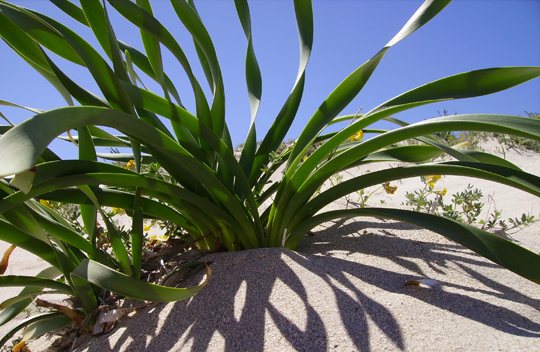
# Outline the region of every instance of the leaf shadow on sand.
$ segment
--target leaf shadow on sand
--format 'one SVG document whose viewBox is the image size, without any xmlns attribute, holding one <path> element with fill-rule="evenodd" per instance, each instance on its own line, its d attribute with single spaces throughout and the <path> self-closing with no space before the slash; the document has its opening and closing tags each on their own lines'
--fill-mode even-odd
<svg viewBox="0 0 540 352">
<path fill-rule="evenodd" d="M 300 252 L 276 249 L 267 249 L 217 254 L 206 257 L 212 264 L 213 274 L 209 283 L 195 298 L 172 304 L 161 304 L 151 310 L 143 311 L 122 323 L 122 327 L 111 334 L 115 337 L 91 340 L 89 350 L 166 351 L 185 349 L 197 351 L 215 350 L 236 351 L 242 350 L 259 351 L 269 348 L 279 350 L 281 346 L 307 351 L 340 350 L 335 337 L 330 338 L 338 326 L 354 349 L 365 351 L 374 350 L 369 340 L 375 325 L 395 349 L 402 350 L 407 347 L 402 331 L 403 317 L 398 317 L 373 291 L 407 296 L 490 327 L 507 334 L 540 338 L 540 319 L 532 320 L 525 315 L 488 301 L 496 298 L 518 303 L 529 311 L 540 312 L 540 301 L 477 272 L 475 268 L 497 270 L 498 266 L 457 245 L 443 242 L 435 243 L 395 236 L 393 232 L 408 233 L 418 229 L 401 223 L 356 221 L 352 222 L 337 222 L 307 238 Z M 407 280 L 427 276 L 419 263 L 423 263 L 439 276 L 442 286 L 430 289 L 403 286 Z M 451 265 L 461 269 L 461 274 L 471 279 L 464 283 L 444 282 L 444 274 Z M 377 258 L 390 261 L 401 270 L 396 271 L 368 263 Z M 347 259 L 347 253 L 360 253 L 366 257 L 362 262 Z M 479 293 L 483 299 L 474 298 Z"/>
</svg>

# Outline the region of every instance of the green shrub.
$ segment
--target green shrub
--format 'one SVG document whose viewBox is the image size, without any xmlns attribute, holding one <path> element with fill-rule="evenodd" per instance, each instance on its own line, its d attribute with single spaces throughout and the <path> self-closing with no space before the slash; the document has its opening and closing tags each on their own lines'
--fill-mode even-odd
<svg viewBox="0 0 540 352">
<path fill-rule="evenodd" d="M 214 45 L 192 1 L 171 0 L 178 17 L 192 37 L 211 92 L 206 95 L 179 43 L 153 15 L 149 0 L 108 0 L 105 8 L 99 0 L 80 0 L 81 7 L 64 0 L 51 2 L 80 23 L 91 28 L 107 57 L 103 57 L 75 32 L 48 16 L 0 1 L 0 36 L 26 61 L 53 84 L 66 99 L 68 107 L 42 112 L 14 127 L 6 126 L 0 141 L 0 176 L 16 175 L 11 184 L 3 180 L 0 204 L 0 238 L 39 254 L 60 270 L 54 287 L 81 298 L 85 315 L 97 307 L 98 287 L 127 296 L 159 301 L 180 298 L 138 280 L 144 243 L 143 219 L 157 218 L 181 227 L 201 250 L 240 250 L 261 247 L 297 247 L 307 232 L 324 222 L 338 218 L 373 216 L 409 222 L 434 231 L 535 282 L 540 283 L 540 257 L 518 245 L 471 226 L 430 214 L 396 209 L 368 207 L 327 211 L 322 208 L 343 196 L 371 186 L 413 176 L 449 174 L 488 179 L 540 196 L 540 179 L 519 169 L 501 159 L 481 152 L 458 151 L 438 142 L 434 134 L 455 131 L 483 131 L 540 140 L 540 121 L 516 116 L 471 114 L 444 116 L 409 125 L 392 118 L 393 114 L 428 103 L 495 93 L 540 76 L 540 67 L 514 67 L 492 68 L 462 73 L 425 84 L 389 100 L 362 114 L 337 116 L 361 90 L 389 49 L 436 16 L 450 1 L 426 1 L 391 41 L 341 82 L 318 107 L 295 142 L 285 147 L 282 143 L 296 115 L 302 96 L 313 39 L 313 20 L 310 0 L 294 0 L 301 51 L 299 70 L 291 92 L 259 144 L 254 126 L 263 87 L 253 45 L 248 2 L 234 1 L 247 40 L 246 75 L 252 121 L 240 158 L 236 160 L 225 116 L 225 98 L 223 80 Z M 102 207 L 125 208 L 133 217 L 133 226 L 127 239 L 108 231 L 113 253 L 104 253 L 95 246 L 95 220 Z M 184 69 L 195 96 L 196 112 L 186 111 L 174 83 L 163 70 L 161 47 L 167 48 Z M 64 225 L 62 219 L 51 219 L 33 199 L 80 204 L 84 225 L 81 233 Z M 110 5 L 140 29 L 146 53 L 117 40 L 106 12 Z M 317 193 L 329 178 L 357 165 L 380 161 L 404 161 L 418 164 L 368 173 L 336 184 Z M 64 73 L 44 49 L 89 70 L 103 97 L 93 95 Z M 62 160 L 47 149 L 53 139 L 72 128 L 79 134 L 70 138 L 79 144 L 79 161 Z M 131 155 L 101 155 L 112 160 L 135 160 L 133 170 L 98 161 L 95 146 L 131 148 Z M 139 86 L 139 72 L 143 72 L 162 87 L 162 95 Z M 370 129 L 371 125 L 386 118 L 400 126 L 388 131 Z M 445 153 L 455 157 L 457 161 L 420 164 Z M 327 126 L 347 120 L 349 125 L 336 133 L 325 133 Z M 119 286 L 112 278 L 121 278 L 132 285 Z M 399 144 L 412 138 L 419 143 L 412 145 Z M 375 133 L 373 138 L 363 139 L 363 133 Z M 106 132 L 102 126 L 113 128 L 117 133 Z M 173 128 L 167 128 L 162 119 L 167 119 Z M 27 287 L 30 281 L 17 281 Z"/>
<path fill-rule="evenodd" d="M 481 190 L 468 184 L 464 190 L 453 193 L 451 196 L 447 196 L 448 191 L 446 188 L 436 189 L 435 184 L 440 177 L 440 175 L 428 177 L 421 177 L 424 186 L 412 192 L 406 192 L 405 196 L 406 200 L 403 204 L 409 207 L 413 210 L 441 216 L 471 225 L 479 226 L 483 229 L 502 234 L 507 236 L 511 230 L 519 230 L 536 222 L 535 215 L 524 213 L 519 217 L 503 219 L 502 212 L 496 208 L 491 210 L 493 199 L 489 196 L 486 201 Z M 487 203 L 488 205 L 487 216 L 483 219 L 478 219 Z M 449 202 L 444 200 L 450 198 Z"/>
</svg>

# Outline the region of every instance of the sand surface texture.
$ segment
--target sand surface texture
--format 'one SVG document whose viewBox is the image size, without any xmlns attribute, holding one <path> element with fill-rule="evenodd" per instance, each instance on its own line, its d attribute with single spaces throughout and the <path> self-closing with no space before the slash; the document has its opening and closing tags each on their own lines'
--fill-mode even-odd
<svg viewBox="0 0 540 352">
<path fill-rule="evenodd" d="M 540 286 L 521 277 L 432 232 L 401 223 L 370 218 L 325 223 L 308 237 L 298 252 L 279 249 L 263 249 L 232 253 L 214 254 L 206 257 L 213 271 L 210 282 L 198 295 L 187 301 L 159 305 L 140 311 L 131 318 L 120 321 L 116 329 L 107 335 L 92 339 L 77 347 L 77 351 L 350 351 L 540 351 Z M 462 190 L 468 182 L 483 190 L 485 196 L 492 196 L 496 205 L 506 217 L 529 212 L 539 218 L 540 201 L 529 194 L 489 182 L 445 176 L 436 187 L 447 187 L 449 193 Z M 391 206 L 402 207 L 405 192 L 421 187 L 419 178 L 399 182 L 397 194 L 376 193 L 367 205 L 380 206 L 381 200 Z M 538 154 L 509 150 L 506 154 L 509 159 L 525 170 L 536 175 L 540 175 L 540 158 Z M 512 236 L 521 245 L 540 253 L 540 226 L 538 222 Z M 18 249 L 12 273 L 35 271 L 33 260 Z M 437 282 L 431 287 L 407 286 L 406 282 L 414 279 L 431 279 Z M 192 279 L 194 283 L 202 279 L 202 273 Z M 366 168 L 354 170 L 353 174 L 365 172 Z M 5 298 L 6 289 L 2 289 L 1 298 Z M 36 350 L 44 345 L 32 344 Z"/>
</svg>

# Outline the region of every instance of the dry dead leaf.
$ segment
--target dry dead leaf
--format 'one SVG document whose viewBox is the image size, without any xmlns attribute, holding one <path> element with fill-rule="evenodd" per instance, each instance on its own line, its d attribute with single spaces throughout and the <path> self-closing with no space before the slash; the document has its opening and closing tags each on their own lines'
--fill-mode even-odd
<svg viewBox="0 0 540 352">
<path fill-rule="evenodd" d="M 28 351 L 27 345 L 27 341 L 23 340 L 17 343 L 17 344 L 13 346 L 12 351 L 13 352 L 23 352 Z"/>
<path fill-rule="evenodd" d="M 10 247 L 5 250 L 7 251 L 5 251 L 1 261 L 0 262 L 0 275 L 3 275 L 7 269 L 9 261 L 9 259 L 12 253 L 16 247 L 15 245 L 11 245 Z"/>
<path fill-rule="evenodd" d="M 46 301 L 38 298 L 36 301 L 36 306 L 43 307 L 53 309 L 59 311 L 67 316 L 79 326 L 81 325 L 84 319 L 82 313 L 67 306 L 62 305 Z"/>
<path fill-rule="evenodd" d="M 439 286 L 440 284 L 437 280 L 431 279 L 422 279 L 416 280 L 408 280 L 405 284 L 405 286 L 416 286 L 426 288 L 432 288 L 436 286 Z"/>
<path fill-rule="evenodd" d="M 120 319 L 138 309 L 134 307 L 128 307 L 124 308 L 117 308 L 110 310 L 101 309 L 97 315 L 96 320 L 93 329 L 92 334 L 97 335 L 106 333 L 112 330 Z"/>
</svg>

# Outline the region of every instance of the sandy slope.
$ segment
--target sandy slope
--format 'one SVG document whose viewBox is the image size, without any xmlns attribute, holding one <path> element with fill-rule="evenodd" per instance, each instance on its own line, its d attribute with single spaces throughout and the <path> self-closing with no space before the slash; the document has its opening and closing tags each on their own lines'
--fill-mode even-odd
<svg viewBox="0 0 540 352">
<path fill-rule="evenodd" d="M 268 249 L 211 255 L 206 259 L 212 261 L 213 276 L 207 287 L 195 297 L 188 301 L 159 305 L 155 308 L 142 311 L 130 319 L 121 321 L 118 328 L 108 335 L 81 345 L 77 351 L 172 351 L 181 350 L 212 351 L 267 350 L 278 351 L 299 350 L 310 351 L 397 350 L 422 351 L 540 351 L 540 290 L 538 286 L 431 232 L 400 223 L 363 218 L 355 221 L 329 223 L 320 227 L 314 236 L 308 238 L 299 252 L 275 249 Z M 492 196 L 497 207 L 503 210 L 504 216 L 517 216 L 526 211 L 540 217 L 540 200 L 523 192 L 489 182 L 445 176 L 436 186 L 448 188 L 449 193 L 461 190 L 470 182 Z M 370 200 L 370 205 L 378 205 L 382 199 L 387 205 L 400 207 L 405 193 L 421 186 L 420 180 L 416 178 L 399 182 L 397 194 L 376 193 Z M 540 154 L 508 151 L 507 158 L 529 172 L 540 176 Z M 540 222 L 513 236 L 524 247 L 540 252 Z M 18 249 L 10 270 L 18 273 L 22 270 L 33 274 L 37 269 L 33 261 Z M 434 278 L 439 284 L 430 288 L 403 285 L 410 279 Z M 3 288 L 0 297 L 5 299 L 7 291 Z M 367 171 L 363 168 L 354 170 L 354 174 Z"/>
</svg>

